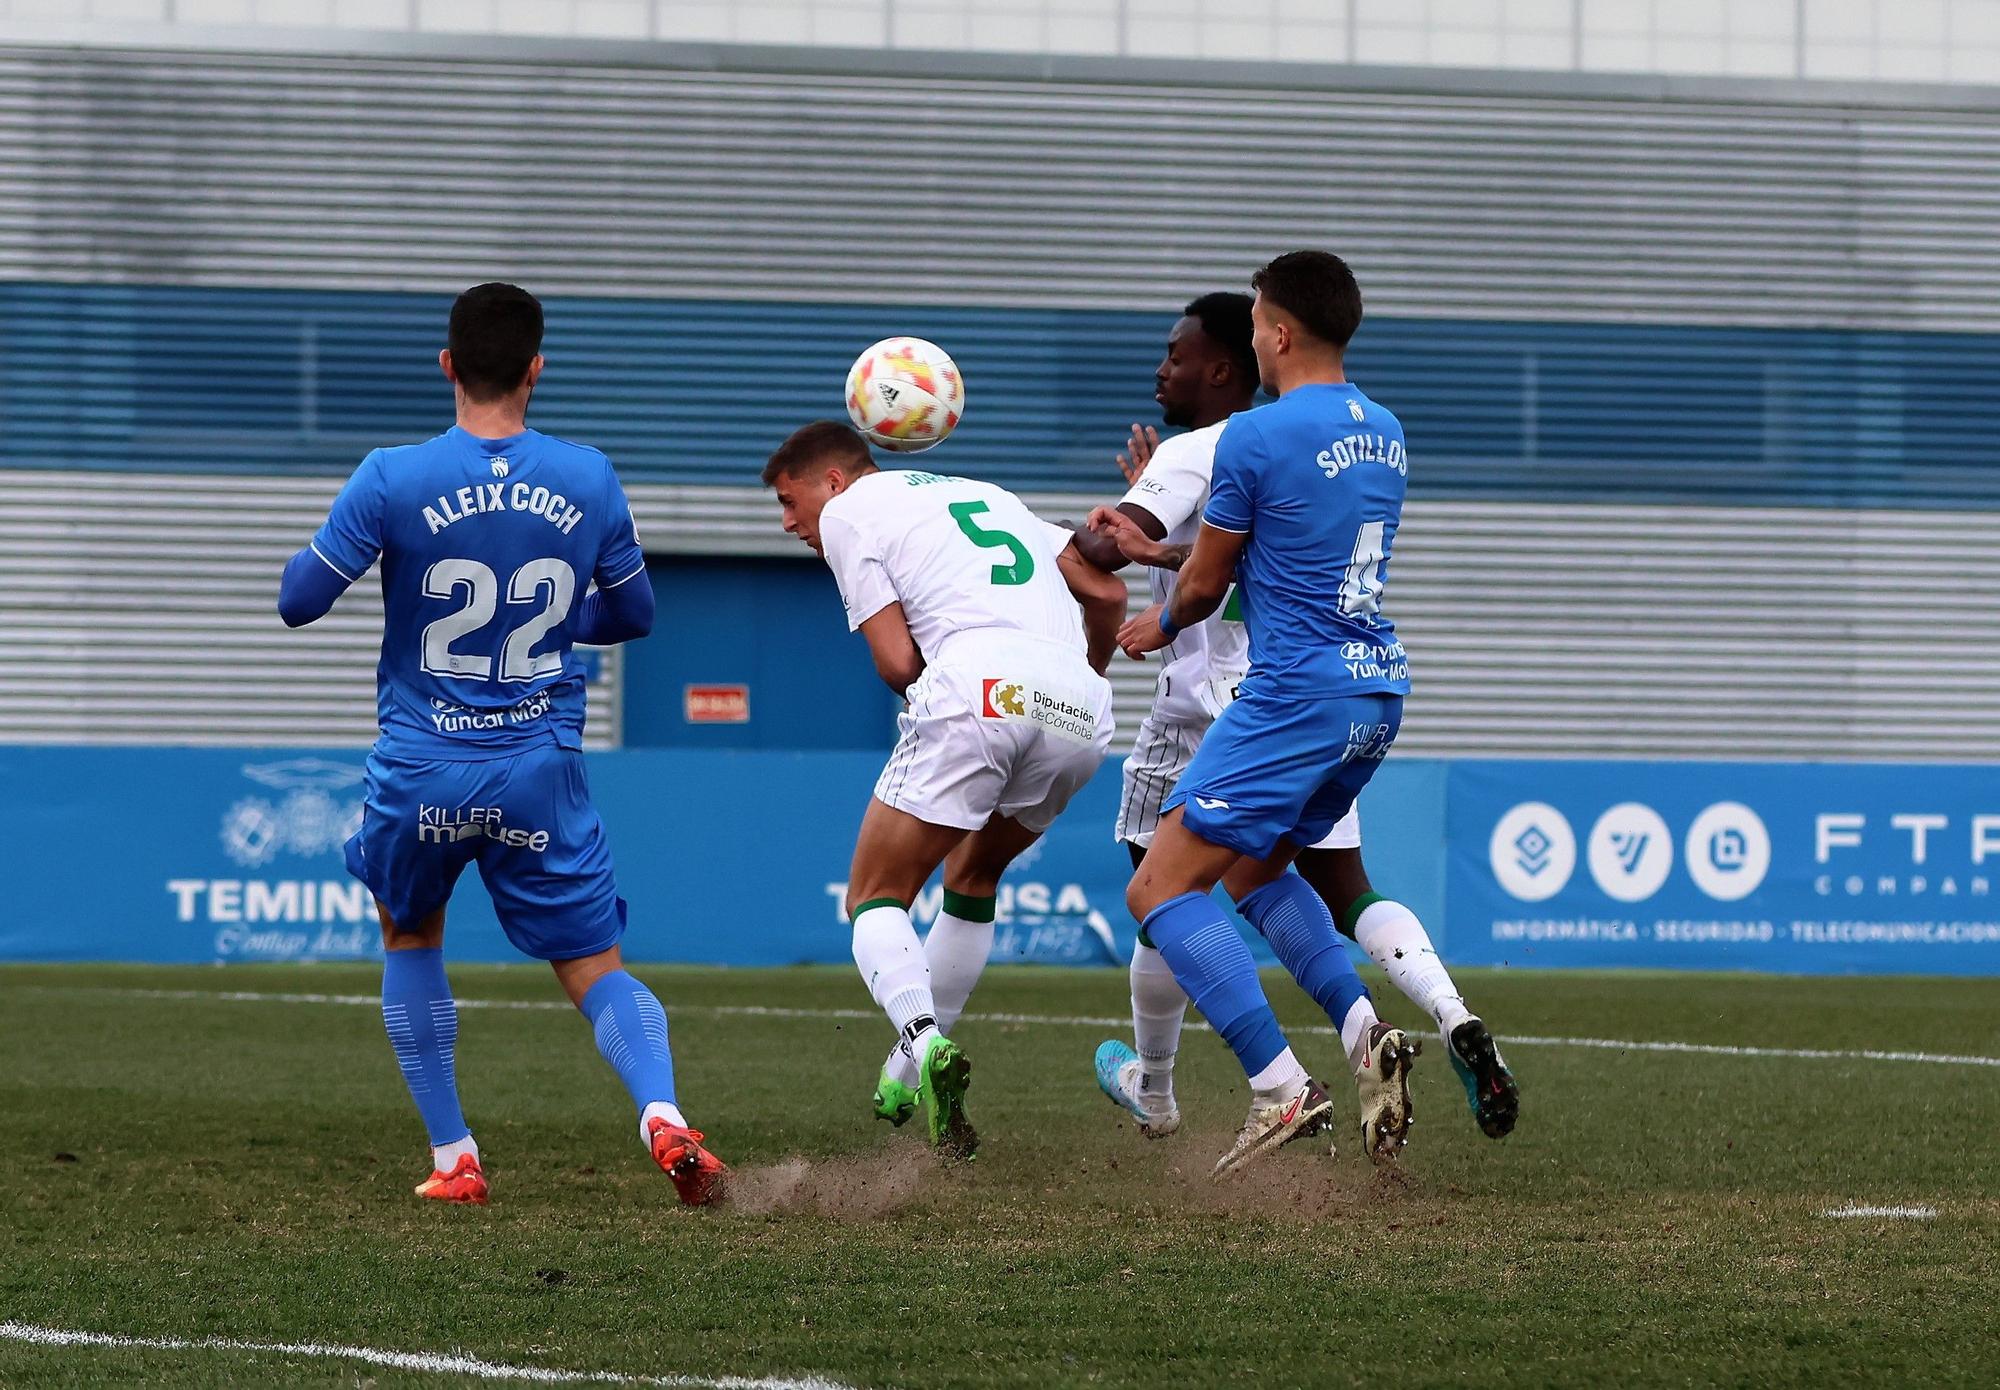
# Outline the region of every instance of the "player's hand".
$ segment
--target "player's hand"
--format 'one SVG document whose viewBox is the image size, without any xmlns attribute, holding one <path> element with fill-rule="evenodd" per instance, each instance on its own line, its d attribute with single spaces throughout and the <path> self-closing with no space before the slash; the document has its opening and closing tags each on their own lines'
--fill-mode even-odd
<svg viewBox="0 0 2000 1390">
<path fill-rule="evenodd" d="M 1143 659 L 1145 654 L 1165 648 L 1171 639 L 1160 629 L 1159 621 L 1163 605 L 1154 604 L 1124 624 L 1118 634 L 1119 645 L 1128 657 L 1135 660 Z"/>
<path fill-rule="evenodd" d="M 1092 511 L 1088 524 L 1093 532 L 1111 537 L 1127 560 L 1144 565 L 1159 566 L 1168 547 L 1150 538 L 1129 515 L 1114 508 L 1099 506 Z"/>
<path fill-rule="evenodd" d="M 1159 436 L 1156 428 L 1135 423 L 1131 428 L 1127 451 L 1116 455 L 1119 469 L 1129 485 L 1136 485 L 1159 444 Z"/>
</svg>

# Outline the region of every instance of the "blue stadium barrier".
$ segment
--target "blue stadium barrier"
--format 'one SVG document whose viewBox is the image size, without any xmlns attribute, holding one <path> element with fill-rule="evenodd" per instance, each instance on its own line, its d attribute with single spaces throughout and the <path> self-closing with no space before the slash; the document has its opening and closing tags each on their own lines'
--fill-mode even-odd
<svg viewBox="0 0 2000 1390">
<path fill-rule="evenodd" d="M 1526 966 L 1623 966 L 1826 973 L 1997 974 L 2000 970 L 2000 785 L 1991 767 L 1673 762 L 1466 762 L 1452 765 L 1447 794 L 1449 954 L 1458 962 Z"/>
<path fill-rule="evenodd" d="M 1413 458 L 1412 496 L 1424 498 L 1905 507 L 2000 506 L 1989 441 L 2000 428 L 2000 334 L 1373 317 L 1364 322 L 1349 362 L 1357 382 L 1405 419 Z M 1151 376 L 1174 312 L 553 296 L 549 301 L 548 371 L 536 396 L 535 424 L 607 449 L 627 480 L 752 485 L 769 449 L 806 418 L 841 414 L 845 367 L 865 345 L 892 332 L 932 337 L 955 353 L 968 381 L 968 415 L 949 447 L 948 468 L 1018 488 L 1099 491 L 1131 420 L 1155 418 Z M 16 467 L 344 474 L 373 446 L 427 437 L 449 421 L 450 395 L 436 368 L 450 296 L 396 292 L 0 282 L 0 463 Z"/>
<path fill-rule="evenodd" d="M 1410 903 L 1454 962 L 1532 967 L 1629 966 L 1823 973 L 2000 973 L 2000 786 L 1985 768 L 1696 763 L 1432 761 L 1390 758 L 1362 802 L 1368 864 L 1377 887 Z M 0 809 L 0 841 L 8 846 L 10 909 L 0 920 L 0 959 L 213 962 L 371 958 L 380 951 L 371 905 L 343 870 L 339 845 L 359 814 L 362 754 L 295 750 L 0 747 L 0 777 L 13 792 Z M 856 825 L 882 759 L 876 753 L 658 749 L 594 754 L 590 772 L 632 910 L 627 952 L 635 960 L 759 965 L 848 961 L 848 936 L 839 907 Z M 1012 876 L 1003 901 L 996 957 L 1085 964 L 1124 959 L 1134 932 L 1122 906 L 1127 864 L 1109 836 L 1120 784 L 1109 767 Z M 471 872 L 453 902 L 448 950 L 458 960 L 516 960 Z M 935 885 L 916 906 L 920 924 L 936 913 Z"/>
</svg>

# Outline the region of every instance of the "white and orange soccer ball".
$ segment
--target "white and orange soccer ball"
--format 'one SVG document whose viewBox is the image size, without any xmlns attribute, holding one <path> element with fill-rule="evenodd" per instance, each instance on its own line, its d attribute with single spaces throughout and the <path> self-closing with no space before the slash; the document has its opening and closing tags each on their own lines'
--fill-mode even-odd
<svg viewBox="0 0 2000 1390">
<path fill-rule="evenodd" d="M 873 344 L 856 359 L 847 376 L 846 401 L 851 422 L 874 444 L 895 452 L 919 452 L 939 444 L 954 430 L 963 413 L 965 397 L 962 375 L 950 356 L 935 344 L 915 337 L 892 337 Z"/>
</svg>

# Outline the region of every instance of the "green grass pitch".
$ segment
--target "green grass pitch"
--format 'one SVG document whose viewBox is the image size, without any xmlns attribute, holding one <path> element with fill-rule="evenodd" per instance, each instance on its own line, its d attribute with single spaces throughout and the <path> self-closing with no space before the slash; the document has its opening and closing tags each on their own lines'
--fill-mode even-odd
<svg viewBox="0 0 2000 1390">
<path fill-rule="evenodd" d="M 975 1165 L 947 1169 L 870 1117 L 867 1100 L 888 1033 L 850 971 L 638 969 L 669 1005 L 684 1108 L 740 1173 L 744 1200 L 727 1211 L 685 1211 L 641 1151 L 627 1098 L 567 1009 L 467 1008 L 458 1052 L 462 1092 L 495 1185 L 489 1210 L 442 1208 L 412 1198 L 428 1154 L 373 1008 L 209 997 L 219 992 L 373 995 L 375 972 L 347 967 L 196 969 L 25 966 L 0 969 L 0 1323 L 127 1336 L 328 1344 L 476 1356 L 513 1365 L 658 1376 L 818 1376 L 846 1386 L 1516 1386 L 2000 1384 L 2000 1068 L 1932 1062 L 1593 1049 L 1541 1041 L 1507 1048 L 1524 1088 L 1520 1130 L 1499 1144 L 1477 1134 L 1434 1037 L 1416 1074 L 1418 1124 L 1400 1169 L 1371 1171 L 1344 1117 L 1338 1157 L 1297 1144 L 1231 1184 L 1206 1178 L 1246 1105 L 1240 1075 L 1214 1035 L 1190 1033 L 1179 1072 L 1187 1127 L 1172 1140 L 1145 1142 L 1093 1086 L 1091 1052 L 1126 1006 L 1123 972 L 994 969 L 975 998 L 978 1016 L 961 1026 L 985 1148 Z M 1665 1040 L 1784 1049 L 1871 1049 L 2000 1056 L 2000 986 L 1990 982 L 1464 972 L 1462 983 L 1501 1037 Z M 272 1352 L 32 1345 L 0 1337 L 0 1385 L 466 1385 L 464 1377 Z M 557 1002 L 546 970 L 457 967 L 462 1000 Z M 1300 1052 L 1353 1114 L 1334 1039 L 1299 1033 Z M 1935 1207 L 1930 1220 L 1830 1219 L 1820 1213 L 1849 1203 Z M 1288 983 L 1268 979 L 1288 1025 L 1324 1024 Z M 1374 980 L 1388 1015 L 1411 1024 L 1412 1010 Z"/>
</svg>

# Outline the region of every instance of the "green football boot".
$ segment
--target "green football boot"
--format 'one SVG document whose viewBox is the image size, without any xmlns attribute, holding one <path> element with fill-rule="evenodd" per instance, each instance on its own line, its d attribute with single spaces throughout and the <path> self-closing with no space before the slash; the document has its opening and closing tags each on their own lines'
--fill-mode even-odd
<svg viewBox="0 0 2000 1390">
<path fill-rule="evenodd" d="M 918 1095 L 924 1107 L 929 1143 L 946 1157 L 970 1160 L 977 1153 L 978 1137 L 965 1112 L 964 1100 L 970 1077 L 970 1062 L 958 1045 L 940 1034 L 929 1041 L 920 1065 Z"/>
<path fill-rule="evenodd" d="M 891 1125 L 899 1128 L 909 1121 L 917 1109 L 919 1097 L 918 1092 L 892 1075 L 885 1064 L 880 1074 L 873 1098 L 874 1113 L 877 1118 L 888 1121 Z"/>
</svg>

